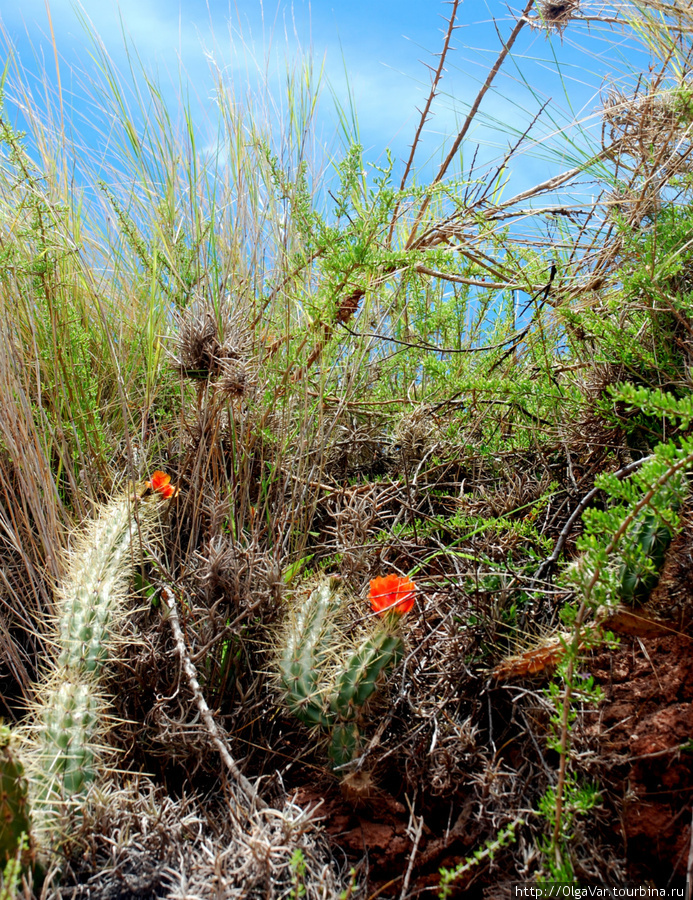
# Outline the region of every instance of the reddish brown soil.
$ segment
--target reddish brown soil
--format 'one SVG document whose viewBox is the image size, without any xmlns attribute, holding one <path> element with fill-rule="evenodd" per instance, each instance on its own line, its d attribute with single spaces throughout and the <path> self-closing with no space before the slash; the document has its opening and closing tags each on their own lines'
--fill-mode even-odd
<svg viewBox="0 0 693 900">
<path fill-rule="evenodd" d="M 628 862 L 629 876 L 638 881 L 667 874 L 685 876 L 691 844 L 691 803 L 693 799 L 693 637 L 693 542 L 688 528 L 672 543 L 656 590 L 644 608 L 636 612 L 644 617 L 640 633 L 623 635 L 616 650 L 602 650 L 591 661 L 588 668 L 603 687 L 607 696 L 598 713 L 597 721 L 588 729 L 597 740 L 604 785 L 609 788 L 616 815 L 613 821 L 614 837 L 622 843 Z M 655 635 L 647 619 L 656 618 L 663 625 Z M 682 749 L 688 743 L 692 750 Z"/>
<path fill-rule="evenodd" d="M 655 638 L 624 637 L 617 651 L 603 651 L 592 660 L 590 670 L 605 689 L 608 698 L 600 707 L 598 720 L 589 730 L 599 738 L 599 754 L 618 816 L 614 818 L 614 836 L 624 843 L 631 875 L 636 880 L 653 877 L 651 873 L 666 870 L 685 876 L 691 836 L 691 799 L 693 795 L 693 754 L 680 748 L 693 738 L 693 642 L 686 636 L 674 635 Z"/>
<path fill-rule="evenodd" d="M 371 796 L 357 801 L 354 797 L 344 797 L 337 784 L 320 787 L 303 787 L 296 792 L 296 802 L 304 808 L 318 808 L 315 813 L 322 818 L 325 831 L 355 865 L 368 858 L 370 896 L 386 898 L 399 896 L 414 846 L 414 835 L 409 830 L 411 823 L 410 815 L 405 806 L 381 790 L 375 789 Z M 410 893 L 438 887 L 440 866 L 452 867 L 461 861 L 474 846 L 479 836 L 472 820 L 472 807 L 469 803 L 448 827 L 447 821 L 424 823 L 418 844 L 409 884 Z"/>
</svg>

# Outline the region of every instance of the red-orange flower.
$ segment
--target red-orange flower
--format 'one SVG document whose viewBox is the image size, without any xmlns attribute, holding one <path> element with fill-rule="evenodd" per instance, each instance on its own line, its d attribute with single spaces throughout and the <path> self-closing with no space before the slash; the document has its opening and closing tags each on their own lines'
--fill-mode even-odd
<svg viewBox="0 0 693 900">
<path fill-rule="evenodd" d="M 395 574 L 391 574 L 386 576 L 373 579 L 370 583 L 370 592 L 369 597 L 373 611 L 382 616 L 391 611 L 401 616 L 409 612 L 414 605 L 416 585 L 407 578 Z"/>
<path fill-rule="evenodd" d="M 173 496 L 177 495 L 179 489 L 170 484 L 171 476 L 161 471 L 156 470 L 152 475 L 150 481 L 146 482 L 146 486 L 152 490 L 157 492 L 167 499 Z"/>
</svg>

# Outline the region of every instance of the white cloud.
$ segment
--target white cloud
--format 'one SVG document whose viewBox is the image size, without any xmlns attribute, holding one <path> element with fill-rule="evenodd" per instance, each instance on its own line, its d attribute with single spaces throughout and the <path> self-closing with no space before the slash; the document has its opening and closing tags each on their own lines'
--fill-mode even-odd
<svg viewBox="0 0 693 900">
<path fill-rule="evenodd" d="M 81 22 L 88 21 L 126 83 L 129 79 L 124 34 L 137 71 L 139 64 L 159 82 L 172 115 L 179 107 L 180 90 L 192 97 L 195 116 L 203 130 L 202 145 L 216 146 L 215 76 L 220 72 L 244 99 L 252 87 L 266 83 L 282 107 L 286 68 L 294 63 L 306 47 L 312 46 L 316 60 L 324 60 L 325 87 L 319 113 L 319 130 L 329 140 L 338 130 L 338 116 L 329 112 L 332 104 L 327 84 L 348 114 L 352 97 L 368 161 L 383 163 L 384 148 L 390 146 L 398 158 L 406 155 L 428 92 L 430 74 L 421 61 L 432 64 L 440 41 L 438 11 L 424 22 L 414 3 L 401 2 L 402 18 L 390 21 L 379 4 L 372 5 L 367 27 L 357 27 L 365 8 L 348 13 L 346 5 L 333 12 L 320 1 L 311 8 L 307 0 L 271 0 L 260 15 L 261 3 L 251 0 L 215 0 L 179 0 L 83 0 L 80 9 L 70 0 L 49 0 L 57 45 L 66 66 L 73 64 L 88 87 L 91 76 L 90 39 Z M 439 159 L 463 120 L 464 110 L 455 97 L 463 99 L 467 109 L 498 49 L 498 37 L 489 23 L 463 29 L 456 43 L 471 47 L 452 56 L 416 160 Z M 520 83 L 505 79 L 500 93 L 490 92 L 481 109 L 499 122 L 498 128 L 475 126 L 464 149 L 468 158 L 476 141 L 483 143 L 482 158 L 496 159 L 529 121 L 531 114 L 522 110 L 523 103 L 532 111 L 539 105 Z M 44 0 L 23 0 L 23 4 L 7 4 L 1 19 L 28 69 L 35 65 L 33 53 L 46 60 L 46 72 L 52 72 L 52 50 Z M 534 57 L 547 56 L 536 33 L 527 43 Z M 401 35 L 414 22 L 423 22 L 410 41 Z M 529 158 L 524 160 L 525 175 L 541 165 Z M 540 85 L 549 91 L 555 88 L 545 70 Z M 528 55 L 522 65 L 537 65 Z M 63 85 L 69 83 L 68 72 L 62 72 Z"/>
</svg>

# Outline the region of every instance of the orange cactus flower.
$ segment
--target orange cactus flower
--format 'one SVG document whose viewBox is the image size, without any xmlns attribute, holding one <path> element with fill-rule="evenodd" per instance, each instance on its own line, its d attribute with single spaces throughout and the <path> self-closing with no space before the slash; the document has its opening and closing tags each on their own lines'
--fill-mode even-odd
<svg viewBox="0 0 693 900">
<path fill-rule="evenodd" d="M 399 616 L 403 616 L 413 608 L 415 597 L 416 585 L 407 578 L 395 574 L 391 574 L 386 576 L 373 579 L 370 583 L 370 592 L 369 597 L 373 611 L 378 613 L 381 617 L 390 612 L 395 613 Z"/>
<path fill-rule="evenodd" d="M 151 476 L 151 480 L 145 483 L 148 488 L 159 493 L 163 497 L 167 499 L 178 494 L 178 489 L 170 484 L 171 476 L 161 471 L 156 470 Z"/>
</svg>

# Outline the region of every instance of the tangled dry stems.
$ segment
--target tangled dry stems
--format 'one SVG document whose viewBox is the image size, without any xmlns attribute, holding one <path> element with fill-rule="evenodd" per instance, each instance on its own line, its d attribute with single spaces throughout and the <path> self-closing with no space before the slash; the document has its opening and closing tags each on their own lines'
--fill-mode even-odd
<svg viewBox="0 0 693 900">
<path fill-rule="evenodd" d="M 580 11 L 580 0 L 542 0 L 538 4 L 538 8 L 542 24 L 546 27 L 557 32 L 562 35 L 573 18 Z"/>
<path fill-rule="evenodd" d="M 73 854 L 67 863 L 62 886 L 45 894 L 47 900 L 71 900 L 82 896 L 95 900 L 114 900 L 125 897 L 164 897 L 170 900 L 189 900 L 193 898 L 284 898 L 296 883 L 290 860 L 297 849 L 305 860 L 304 895 L 312 900 L 331 900 L 350 884 L 350 875 L 339 869 L 320 832 L 320 825 L 288 798 L 280 808 L 255 813 L 245 829 L 238 828 L 219 799 L 188 794 L 177 800 L 142 776 L 128 781 L 110 792 L 94 791 L 86 814 L 73 831 Z"/>
</svg>

